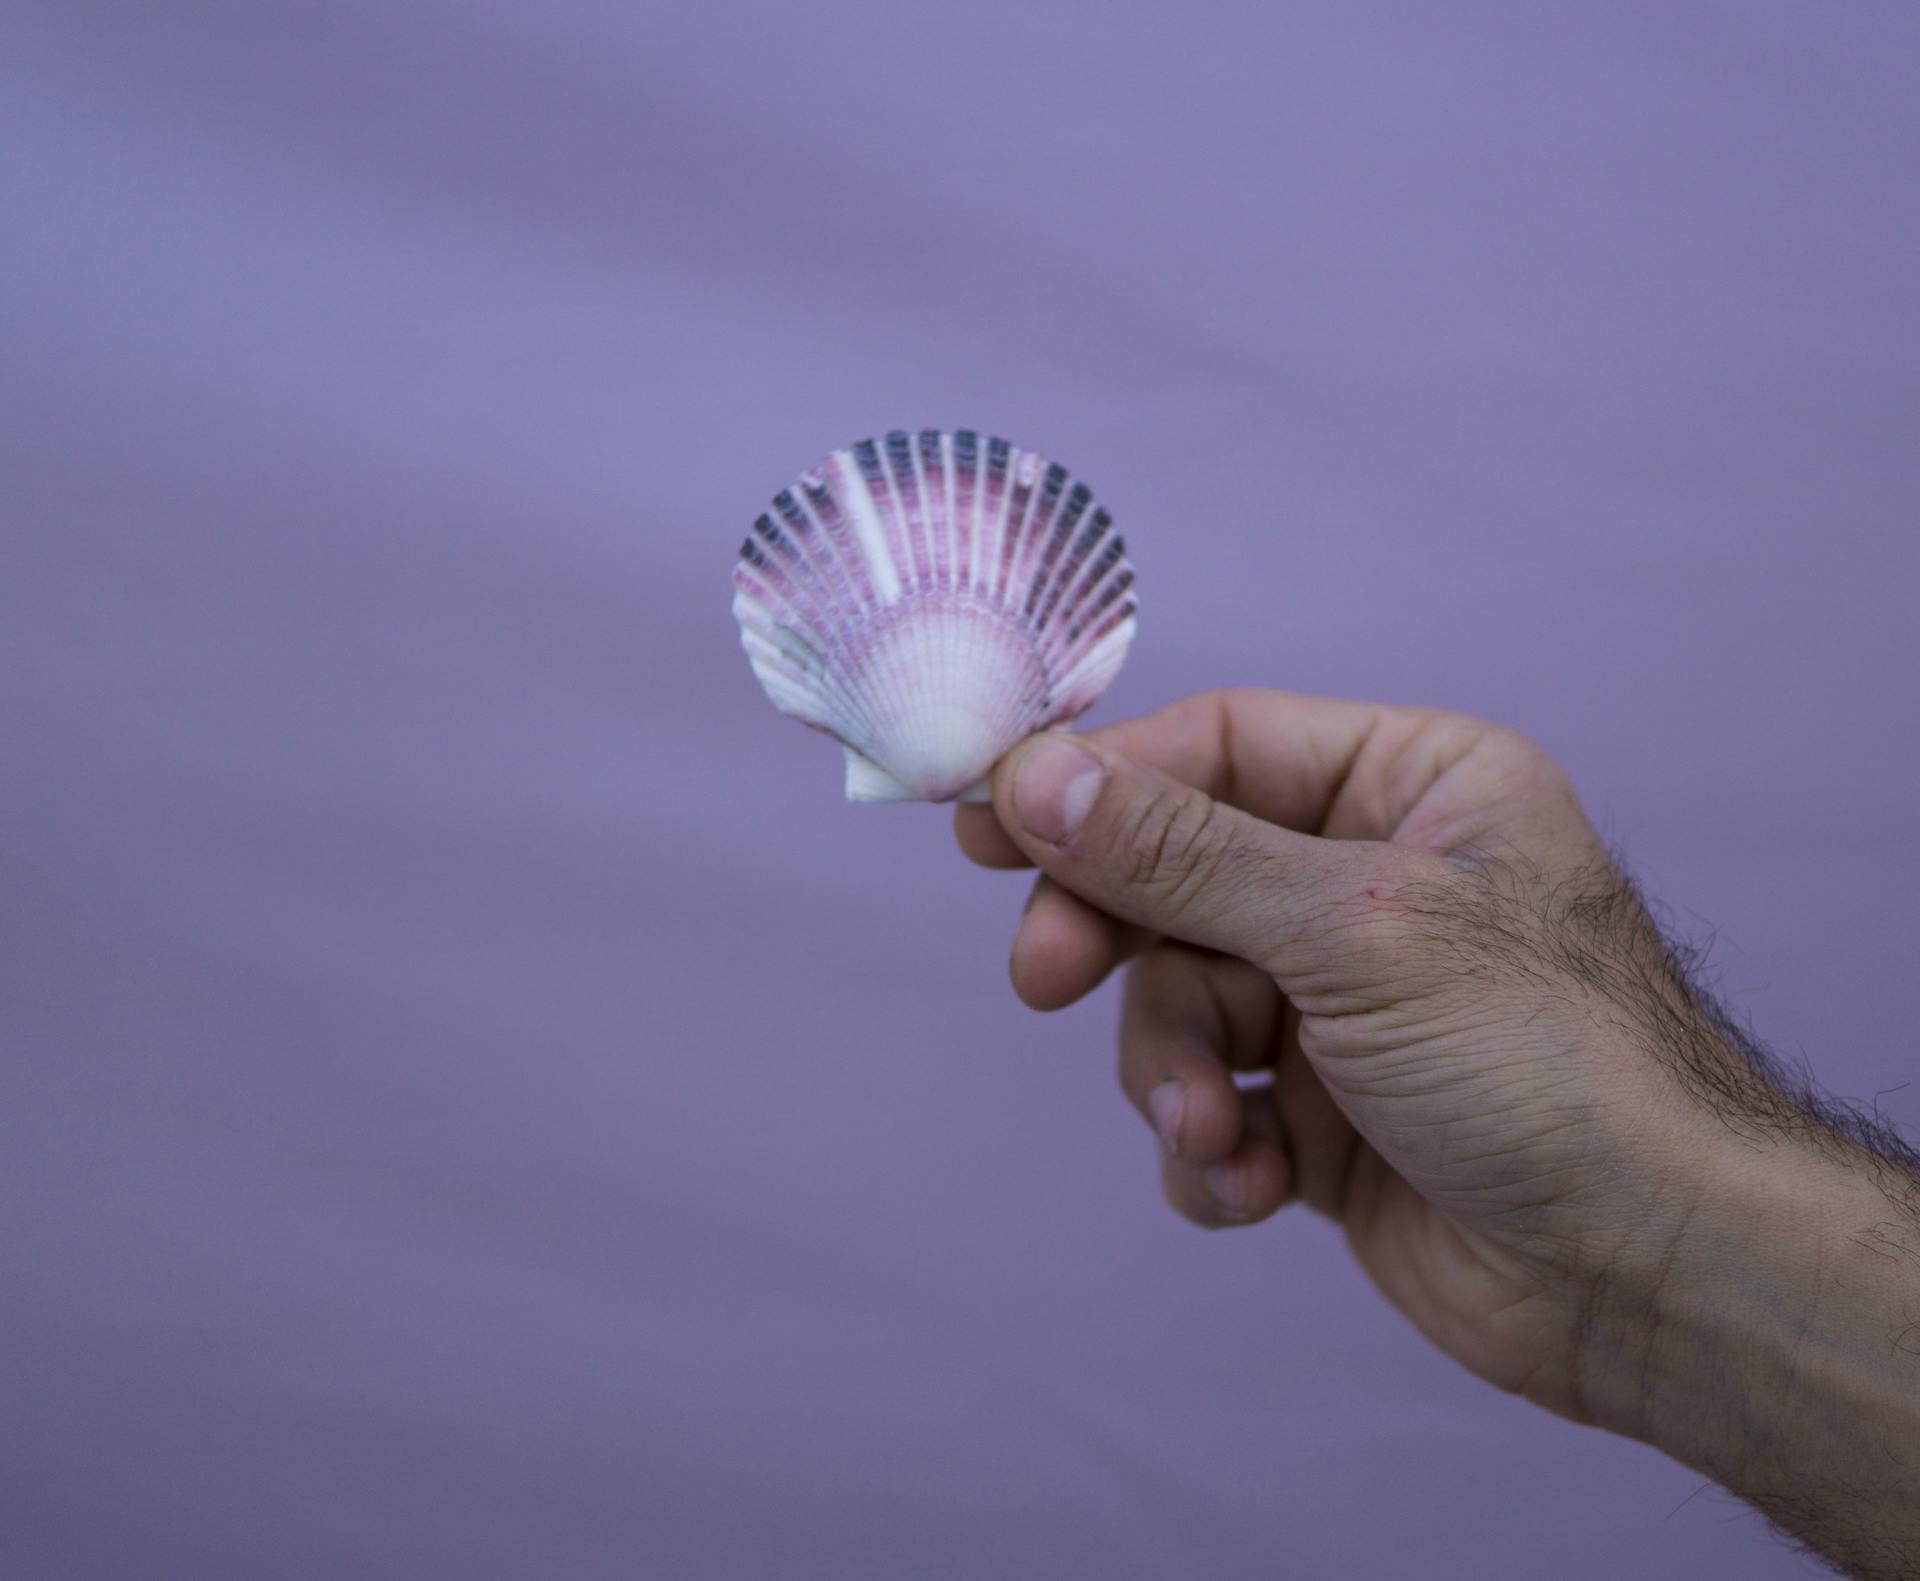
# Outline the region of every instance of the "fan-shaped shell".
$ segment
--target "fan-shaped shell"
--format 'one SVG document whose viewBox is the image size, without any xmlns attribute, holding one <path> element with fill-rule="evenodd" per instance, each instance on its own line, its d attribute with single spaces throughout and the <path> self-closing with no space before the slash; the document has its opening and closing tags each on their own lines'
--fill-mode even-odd
<svg viewBox="0 0 1920 1581">
<path fill-rule="evenodd" d="M 851 800 L 985 800 L 985 779 L 1001 754 L 1027 734 L 1074 719 L 1097 700 L 1118 670 L 1134 632 L 1133 572 L 1108 514 L 1066 469 L 998 438 L 928 429 L 912 436 L 902 429 L 834 452 L 775 498 L 744 544 L 734 575 L 734 610 L 753 669 L 770 698 L 785 713 L 835 736 L 847 749 L 846 793 Z"/>
</svg>

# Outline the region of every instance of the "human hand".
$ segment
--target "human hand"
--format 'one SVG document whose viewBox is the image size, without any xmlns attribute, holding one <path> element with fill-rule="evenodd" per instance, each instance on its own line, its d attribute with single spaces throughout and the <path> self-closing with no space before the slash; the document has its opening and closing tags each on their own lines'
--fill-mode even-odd
<svg viewBox="0 0 1920 1581">
<path fill-rule="evenodd" d="M 1654 1440 L 1739 1487 L 1721 1444 L 1690 1441 L 1672 1414 L 1700 1414 L 1658 1370 L 1716 1342 L 1693 1316 L 1740 1251 L 1812 1213 L 1812 1243 L 1887 1205 L 1860 1195 L 1838 1134 L 1756 1173 L 1754 1158 L 1822 1128 L 1732 1041 L 1715 1007 L 1698 995 L 1551 760 L 1514 732 L 1452 714 L 1239 690 L 1193 698 L 1148 718 L 1078 737 L 1039 736 L 1011 752 L 996 773 L 994 807 L 958 809 L 959 842 L 982 865 L 1044 870 L 1012 950 L 1015 988 L 1037 1009 L 1079 1000 L 1132 954 L 1119 1041 L 1121 1086 L 1163 1139 L 1162 1184 L 1175 1208 L 1204 1226 L 1252 1225 L 1294 1199 L 1338 1220 L 1361 1267 L 1426 1336 L 1480 1376 L 1564 1415 Z M 1797 1254 L 1774 1268 L 1782 1333 L 1823 1298 Z M 1776 1336 L 1753 1342 L 1760 1374 L 1789 1342 Z"/>
<path fill-rule="evenodd" d="M 959 809 L 961 844 L 988 866 L 1036 860 L 1047 872 L 1016 938 L 1011 969 L 1023 997 L 1040 1008 L 1073 1003 L 1136 948 L 1121 1027 L 1121 1085 L 1164 1139 L 1163 1186 L 1176 1209 L 1210 1227 L 1255 1223 L 1293 1197 L 1342 1222 L 1359 1263 L 1420 1330 L 1484 1378 L 1581 1418 L 1578 1340 L 1597 1274 L 1633 1254 L 1656 1261 L 1686 1205 L 1687 1180 L 1650 1159 L 1664 1139 L 1647 1124 L 1671 1100 L 1670 1083 L 1620 1021 L 1649 1019 L 1664 951 L 1552 762 L 1518 736 L 1464 717 L 1251 691 L 1201 695 L 1146 719 L 1082 738 L 1040 737 L 1011 755 L 997 779 L 995 811 Z M 1087 819 L 1069 836 L 1063 799 Z M 1266 1073 L 1242 1092 L 1233 1073 Z M 1613 961 L 1618 982 L 1592 968 Z"/>
</svg>

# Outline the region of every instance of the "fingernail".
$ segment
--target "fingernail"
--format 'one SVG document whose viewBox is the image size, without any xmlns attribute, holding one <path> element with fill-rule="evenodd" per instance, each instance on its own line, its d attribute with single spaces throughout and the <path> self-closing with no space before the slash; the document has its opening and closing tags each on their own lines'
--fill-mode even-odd
<svg viewBox="0 0 1920 1581">
<path fill-rule="evenodd" d="M 1154 1125 L 1168 1151 L 1177 1153 L 1180 1128 L 1186 1101 L 1186 1087 L 1178 1080 L 1167 1080 L 1155 1087 L 1148 1096 L 1148 1106 Z"/>
<path fill-rule="evenodd" d="M 1013 793 L 1014 809 L 1022 825 L 1035 837 L 1054 845 L 1067 841 L 1084 820 L 1098 793 L 1104 771 L 1099 760 L 1074 743 L 1058 736 L 1042 736 L 1019 761 Z"/>
<path fill-rule="evenodd" d="M 1230 1163 L 1223 1162 L 1210 1167 L 1204 1172 L 1203 1179 L 1209 1192 L 1221 1206 L 1236 1214 L 1245 1213 L 1248 1194 L 1246 1171 Z"/>
</svg>

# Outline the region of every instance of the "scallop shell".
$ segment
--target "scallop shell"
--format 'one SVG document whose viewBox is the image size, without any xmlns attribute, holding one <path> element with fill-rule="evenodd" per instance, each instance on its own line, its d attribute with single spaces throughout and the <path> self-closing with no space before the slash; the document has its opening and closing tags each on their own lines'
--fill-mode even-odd
<svg viewBox="0 0 1920 1581">
<path fill-rule="evenodd" d="M 987 777 L 998 757 L 1027 734 L 1072 720 L 1097 701 L 1120 667 L 1135 630 L 1134 576 L 1108 514 L 1066 469 L 998 438 L 926 428 L 915 436 L 901 430 L 836 451 L 777 496 L 745 542 L 734 575 L 734 611 L 755 675 L 780 711 L 834 736 L 846 748 L 846 796 L 853 801 L 988 800 Z"/>
</svg>

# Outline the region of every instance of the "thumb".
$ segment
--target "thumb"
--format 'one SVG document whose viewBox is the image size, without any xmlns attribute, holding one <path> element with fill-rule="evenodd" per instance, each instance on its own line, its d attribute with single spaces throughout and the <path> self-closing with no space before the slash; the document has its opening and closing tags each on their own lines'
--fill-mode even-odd
<svg viewBox="0 0 1920 1581">
<path fill-rule="evenodd" d="M 1271 825 L 1111 751 L 1071 736 L 1051 732 L 1033 737 L 1010 752 L 994 773 L 994 804 L 1000 823 L 1037 866 L 1060 885 L 1116 918 L 1195 945 L 1226 952 L 1260 965 L 1282 980 L 1320 976 L 1336 947 L 1344 957 L 1387 915 L 1391 885 L 1383 846 L 1365 842 L 1329 841 Z"/>
</svg>

